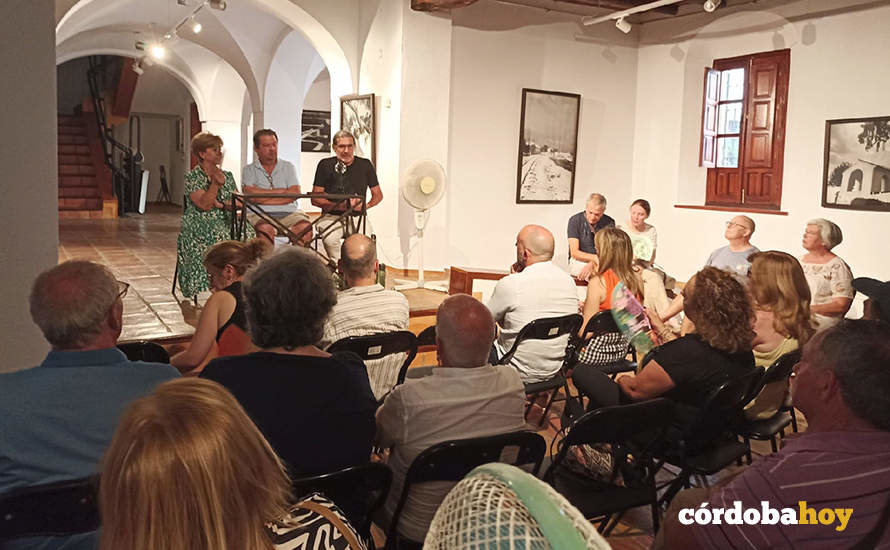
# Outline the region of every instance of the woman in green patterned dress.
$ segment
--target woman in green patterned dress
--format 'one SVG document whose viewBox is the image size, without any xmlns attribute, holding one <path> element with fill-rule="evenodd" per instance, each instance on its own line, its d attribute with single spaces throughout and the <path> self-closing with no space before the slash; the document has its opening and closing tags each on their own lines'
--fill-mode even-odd
<svg viewBox="0 0 890 550">
<path fill-rule="evenodd" d="M 230 238 L 231 215 L 229 211 L 231 195 L 236 189 L 232 173 L 221 169 L 223 141 L 220 137 L 210 133 L 203 132 L 196 135 L 191 142 L 191 152 L 199 159 L 199 163 L 185 175 L 185 185 L 186 205 L 178 238 L 179 284 L 184 297 L 190 298 L 209 288 L 209 279 L 203 264 L 204 254 L 210 246 Z M 247 238 L 253 238 L 253 228 L 248 225 L 245 229 Z"/>
</svg>

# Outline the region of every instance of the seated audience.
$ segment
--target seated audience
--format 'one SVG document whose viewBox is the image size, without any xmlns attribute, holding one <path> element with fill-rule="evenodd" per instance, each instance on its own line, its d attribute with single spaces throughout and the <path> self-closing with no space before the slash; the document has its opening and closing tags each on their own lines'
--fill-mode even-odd
<svg viewBox="0 0 890 550">
<path fill-rule="evenodd" d="M 863 293 L 868 297 L 865 301 L 863 307 L 863 319 L 882 320 L 886 322 L 890 322 L 890 282 L 882 282 L 871 278 L 861 277 L 853 280 L 852 285 L 856 291 Z"/>
<path fill-rule="evenodd" d="M 281 461 L 232 395 L 217 383 L 198 379 L 181 379 L 160 385 L 153 394 L 136 401 L 123 417 L 104 459 L 100 486 L 101 550 L 201 550 L 244 549 L 293 550 L 309 548 L 364 549 L 363 544 L 340 511 L 329 501 L 316 494 L 291 508 L 290 480 Z"/>
<path fill-rule="evenodd" d="M 645 222 L 651 214 L 651 208 L 649 202 L 644 199 L 637 199 L 631 204 L 628 221 L 618 227 L 627 233 L 632 242 L 634 258 L 643 262 L 647 265 L 654 263 L 657 245 L 657 232 L 655 227 Z"/>
<path fill-rule="evenodd" d="M 701 407 L 710 393 L 727 380 L 744 375 L 755 366 L 751 346 L 754 337 L 753 326 L 754 314 L 746 291 L 740 282 L 728 272 L 712 267 L 706 267 L 694 275 L 684 289 L 686 312 L 694 324 L 694 332 L 677 338 L 659 321 L 656 314 L 650 314 L 654 328 L 665 343 L 653 351 L 637 376 L 619 376 L 617 383 L 596 369 L 576 370 L 573 375 L 574 386 L 590 398 L 590 409 L 645 400 L 663 396 L 687 407 Z"/>
<path fill-rule="evenodd" d="M 197 328 L 188 348 L 172 357 L 170 363 L 184 374 L 197 375 L 210 358 L 215 343 L 219 345 L 217 356 L 240 355 L 247 352 L 246 321 L 241 290 L 241 282 L 247 269 L 255 265 L 264 254 L 271 250 L 271 245 L 264 239 L 256 238 L 246 243 L 235 241 L 225 241 L 210 248 L 205 255 L 204 264 L 210 279 L 210 283 L 213 293 L 202 308 Z M 232 342 L 234 345 L 226 345 L 226 341 Z"/>
<path fill-rule="evenodd" d="M 521 329 L 533 320 L 577 313 L 578 305 L 576 286 L 571 277 L 552 263 L 555 243 L 552 233 L 542 226 L 529 225 L 522 228 L 516 239 L 517 261 L 513 268 L 516 272 L 499 280 L 487 305 L 500 329 L 492 351 L 492 364 L 509 351 Z M 510 362 L 519 372 L 525 383 L 538 382 L 552 377 L 561 368 L 568 340 L 567 336 L 546 340 L 530 340 L 521 344 Z"/>
<path fill-rule="evenodd" d="M 842 231 L 836 224 L 824 219 L 814 219 L 808 221 L 802 242 L 803 248 L 808 252 L 800 259 L 812 295 L 811 312 L 819 330 L 826 328 L 839 322 L 845 315 L 852 304 L 855 293 L 852 287 L 852 272 L 844 261 L 832 252 L 833 248 L 843 241 Z"/>
<path fill-rule="evenodd" d="M 683 491 L 676 496 L 665 517 L 664 547 L 689 549 L 724 548 L 880 548 L 890 546 L 890 474 L 887 465 L 890 460 L 890 374 L 890 326 L 882 322 L 866 320 L 846 320 L 814 336 L 804 348 L 802 360 L 795 367 L 791 388 L 794 404 L 805 416 L 808 424 L 807 431 L 785 441 L 781 451 L 758 460 L 724 486 Z M 774 509 L 780 512 L 790 507 L 796 520 L 806 520 L 807 524 L 785 524 L 779 521 L 733 522 L 724 521 L 707 525 L 684 525 L 678 514 L 682 508 L 699 508 L 704 501 L 706 508 Z M 818 511 L 831 509 L 833 521 L 824 523 L 817 520 L 826 517 Z"/>
<path fill-rule="evenodd" d="M 755 317 L 753 349 L 756 366 L 766 369 L 782 356 L 797 349 L 807 341 L 815 331 L 809 309 L 810 293 L 803 271 L 798 261 L 787 253 L 776 251 L 757 252 L 751 256 L 750 290 L 754 301 Z M 750 419 L 764 419 L 773 416 L 785 400 L 788 384 L 787 379 L 767 385 L 752 403 L 746 407 L 745 414 Z"/>
<path fill-rule="evenodd" d="M 487 365 L 488 356 L 495 333 L 493 318 L 484 305 L 468 295 L 455 295 L 446 299 L 439 307 L 436 320 L 437 366 L 430 376 L 408 380 L 394 389 L 377 413 L 377 444 L 383 447 L 393 447 L 388 461 L 394 472 L 393 484 L 384 508 L 383 525 L 388 525 L 394 513 L 402 488 L 405 474 L 416 456 L 430 446 L 444 441 L 493 435 L 521 430 L 525 425 L 524 414 L 525 394 L 523 384 L 516 370 L 508 367 Z M 398 525 L 399 532 L 413 541 L 423 541 L 433 515 L 453 483 L 433 482 L 413 486 L 401 514 Z"/>
<path fill-rule="evenodd" d="M 589 320 L 598 312 L 611 309 L 613 293 L 618 283 L 623 283 L 642 303 L 643 297 L 643 282 L 639 273 L 634 270 L 632 242 L 625 232 L 614 227 L 606 227 L 596 233 L 595 240 L 599 258 L 597 273 L 588 282 L 586 297 L 583 308 L 583 319 L 581 336 Z M 586 366 L 578 368 L 588 368 L 586 365 L 603 365 L 622 359 L 628 354 L 628 340 L 618 332 L 599 336 L 586 344 L 578 359 Z"/>
<path fill-rule="evenodd" d="M 52 350 L 38 367 L 0 374 L 0 494 L 26 487 L 86 477 L 96 473 L 100 459 L 112 437 L 119 418 L 128 404 L 151 391 L 161 382 L 180 376 L 170 365 L 130 361 L 115 347 L 122 328 L 123 299 L 129 285 L 116 280 L 107 268 L 88 261 L 68 261 L 42 273 L 34 282 L 29 299 L 32 319 L 40 328 Z M 98 538 L 96 532 L 69 537 L 28 538 L 7 543 L 3 549 L 31 548 L 94 547 Z"/>
<path fill-rule="evenodd" d="M 338 293 L 337 301 L 327 318 L 320 347 L 324 348 L 347 337 L 389 332 L 408 329 L 409 308 L 407 299 L 402 293 L 386 289 L 377 282 L 379 267 L 376 252 L 376 243 L 366 235 L 354 234 L 345 239 L 341 247 L 340 270 L 343 275 L 347 289 Z M 394 356 L 370 361 L 366 365 L 374 394 L 379 400 L 393 387 L 398 370 L 405 358 L 401 353 Z"/>
<path fill-rule="evenodd" d="M 571 275 L 581 280 L 586 280 L 596 271 L 597 257 L 597 252 L 594 241 L 594 236 L 596 232 L 603 228 L 615 225 L 614 219 L 604 214 L 607 202 L 605 197 L 598 193 L 592 193 L 587 200 L 585 210 L 574 215 L 569 220 L 567 229 L 569 252 L 569 266 Z"/>
<path fill-rule="evenodd" d="M 245 276 L 242 286 L 251 341 L 261 350 L 247 355 L 213 359 L 200 376 L 218 382 L 230 390 L 285 462 L 291 475 L 308 475 L 329 472 L 369 461 L 375 429 L 374 416 L 377 404 L 371 390 L 364 364 L 353 354 L 331 355 L 314 345 L 322 338 L 324 321 L 337 299 L 327 270 L 310 252 L 295 247 L 285 249 L 263 261 Z"/>
</svg>

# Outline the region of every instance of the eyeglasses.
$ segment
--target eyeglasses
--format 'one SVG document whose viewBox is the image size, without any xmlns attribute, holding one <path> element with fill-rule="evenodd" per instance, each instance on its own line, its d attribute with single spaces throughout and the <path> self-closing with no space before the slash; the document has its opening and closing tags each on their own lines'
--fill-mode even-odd
<svg viewBox="0 0 890 550">
<path fill-rule="evenodd" d="M 127 293 L 130 286 L 130 284 L 126 282 L 120 281 L 116 281 L 118 284 L 120 289 L 118 294 L 117 299 L 123 300 Z"/>
<path fill-rule="evenodd" d="M 740 227 L 744 229 L 750 229 L 745 226 L 746 225 L 736 223 L 736 222 L 731 221 L 727 221 L 726 223 L 725 221 L 725 226 L 728 228 L 734 225 Z"/>
</svg>

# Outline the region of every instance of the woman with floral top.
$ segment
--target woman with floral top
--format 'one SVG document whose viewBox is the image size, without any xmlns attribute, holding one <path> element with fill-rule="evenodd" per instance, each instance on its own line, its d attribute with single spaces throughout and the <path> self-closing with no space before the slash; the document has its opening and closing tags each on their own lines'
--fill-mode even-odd
<svg viewBox="0 0 890 550">
<path fill-rule="evenodd" d="M 842 242 L 843 236 L 840 228 L 832 222 L 824 219 L 813 219 L 808 222 L 802 240 L 802 246 L 807 252 L 800 260 L 811 291 L 812 299 L 810 309 L 819 331 L 840 322 L 851 306 L 855 293 L 852 284 L 853 277 L 850 269 L 845 262 L 830 250 Z"/>
</svg>

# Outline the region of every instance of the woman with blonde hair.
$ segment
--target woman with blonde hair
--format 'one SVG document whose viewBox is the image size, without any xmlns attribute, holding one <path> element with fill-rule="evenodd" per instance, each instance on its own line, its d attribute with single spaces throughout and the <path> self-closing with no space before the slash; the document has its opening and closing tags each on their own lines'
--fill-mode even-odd
<svg viewBox="0 0 890 550">
<path fill-rule="evenodd" d="M 99 497 L 101 523 L 100 550 L 264 550 L 299 548 L 297 535 L 313 537 L 319 521 L 317 516 L 310 521 L 303 510 L 300 519 L 289 509 L 290 481 L 281 461 L 232 395 L 219 384 L 203 379 L 178 379 L 160 385 L 153 394 L 135 401 L 123 416 L 103 461 Z M 325 512 L 320 515 L 342 534 L 340 548 L 363 548 L 354 532 L 327 500 Z"/>
<path fill-rule="evenodd" d="M 246 320 L 241 285 L 244 274 L 273 248 L 265 238 L 255 238 L 245 243 L 237 241 L 225 241 L 212 246 L 204 256 L 204 265 L 210 280 L 212 294 L 203 307 L 194 336 L 188 348 L 172 357 L 170 363 L 186 375 L 198 375 L 208 361 L 216 356 L 240 355 L 249 351 Z M 217 353 L 213 355 L 214 342 L 218 345 Z"/>
<path fill-rule="evenodd" d="M 754 302 L 755 318 L 753 348 L 756 367 L 767 368 L 783 355 L 798 349 L 806 343 L 816 330 L 810 314 L 810 290 L 802 268 L 798 260 L 789 254 L 778 251 L 767 251 L 753 254 L 749 258 L 751 265 L 749 277 L 750 289 Z M 752 419 L 769 418 L 778 410 L 784 400 L 788 387 L 788 380 L 773 383 L 766 387 L 746 409 L 746 416 Z"/>
</svg>

